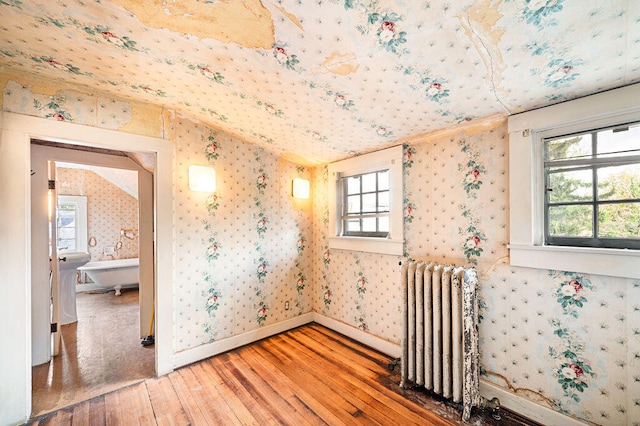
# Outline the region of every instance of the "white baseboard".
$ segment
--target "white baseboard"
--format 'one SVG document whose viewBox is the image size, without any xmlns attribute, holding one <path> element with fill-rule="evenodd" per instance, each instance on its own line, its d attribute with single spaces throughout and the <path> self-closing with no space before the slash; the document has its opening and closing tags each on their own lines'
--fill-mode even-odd
<svg viewBox="0 0 640 426">
<path fill-rule="evenodd" d="M 227 338 L 174 354 L 173 361 L 173 369 L 178 368 L 228 351 L 289 330 L 309 323 L 315 322 L 394 358 L 400 358 L 402 348 L 398 345 L 365 332 L 347 324 L 314 312 L 306 314 L 268 326 L 245 333 Z"/>
<path fill-rule="evenodd" d="M 180 352 L 174 354 L 173 359 L 173 369 L 178 368 L 228 351 L 257 341 L 289 330 L 313 322 L 314 314 L 311 312 L 297 317 L 234 336 Z"/>
<path fill-rule="evenodd" d="M 399 358 L 401 355 L 401 346 L 393 343 L 360 330 L 357 328 L 337 320 L 330 318 L 318 313 L 314 313 L 313 321 L 341 334 L 353 339 L 378 351 L 394 358 Z"/>
<path fill-rule="evenodd" d="M 500 400 L 500 405 L 518 414 L 547 426 L 584 426 L 589 424 L 563 414 L 519 396 L 506 389 L 481 379 L 480 384 L 480 393 L 482 397 L 489 399 L 496 397 Z"/>
</svg>

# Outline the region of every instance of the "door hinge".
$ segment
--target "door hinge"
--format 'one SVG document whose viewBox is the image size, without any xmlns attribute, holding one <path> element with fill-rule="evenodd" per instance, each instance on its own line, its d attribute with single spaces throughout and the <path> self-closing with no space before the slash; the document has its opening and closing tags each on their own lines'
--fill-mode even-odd
<svg viewBox="0 0 640 426">
<path fill-rule="evenodd" d="M 56 333 L 58 330 L 57 331 L 58 325 L 57 323 L 52 323 L 51 326 L 51 333 Z"/>
<path fill-rule="evenodd" d="M 55 188 L 55 180 L 49 180 L 48 183 L 48 189 L 50 190 L 54 190 Z"/>
</svg>

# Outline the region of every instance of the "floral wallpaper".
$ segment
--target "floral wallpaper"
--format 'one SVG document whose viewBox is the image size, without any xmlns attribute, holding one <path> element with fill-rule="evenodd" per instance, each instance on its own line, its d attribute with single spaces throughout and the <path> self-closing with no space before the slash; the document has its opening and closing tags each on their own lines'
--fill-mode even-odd
<svg viewBox="0 0 640 426">
<path fill-rule="evenodd" d="M 605 4 L 597 0 L 437 0 L 417 2 L 394 0 L 332 0 L 305 2 L 291 0 L 227 2 L 190 0 L 144 4 L 134 0 L 84 1 L 0 0 L 0 65 L 5 70 L 31 73 L 141 103 L 150 103 L 174 110 L 301 164 L 318 165 L 359 153 L 388 146 L 397 141 L 494 114 L 507 115 L 640 81 L 640 57 L 633 47 L 640 42 L 640 9 L 634 1 L 614 0 Z M 56 97 L 36 97 L 26 108 L 39 110 L 52 119 L 68 121 L 87 120 L 87 115 L 71 108 L 64 92 Z M 97 114 L 98 125 L 119 126 L 131 113 L 124 104 L 120 110 L 108 108 L 114 115 Z"/>
<path fill-rule="evenodd" d="M 88 248 L 92 261 L 102 260 L 134 258 L 138 257 L 138 237 L 137 232 L 139 215 L 138 200 L 92 171 L 74 168 L 65 168 L 57 167 L 58 195 L 82 195 L 87 197 L 87 235 L 89 240 L 95 240 L 95 245 L 88 244 Z M 121 235 L 121 230 L 133 230 L 133 238 L 126 238 Z M 105 247 L 110 247 L 114 249 L 114 254 L 104 255 Z"/>
<path fill-rule="evenodd" d="M 312 179 L 311 168 L 292 163 L 264 149 L 207 126 L 191 118 L 170 111 L 155 118 L 164 125 L 159 131 L 175 144 L 174 218 L 176 270 L 175 289 L 175 351 L 182 351 L 283 321 L 310 312 L 313 307 L 312 254 L 309 246 L 312 240 L 312 200 L 295 200 L 291 195 L 293 177 Z M 85 170 L 61 168 L 59 175 L 62 195 L 86 195 L 89 200 L 89 237 L 95 237 L 97 245 L 89 249 L 95 260 L 102 258 L 104 246 L 123 246 L 115 252 L 119 258 L 134 257 L 137 252 L 137 240 L 120 239 L 120 228 L 137 229 L 137 201 L 94 173 Z M 112 128 L 112 121 L 95 121 L 97 104 L 103 109 L 102 116 L 122 118 L 127 125 L 147 127 L 156 120 L 150 119 L 146 106 L 70 89 L 60 90 L 55 82 L 47 85 L 48 94 L 36 93 L 33 88 L 43 88 L 42 79 L 29 76 L 15 76 L 24 84 L 8 79 L 3 89 L 2 110 L 56 120 L 46 109 L 34 109 L 37 100 L 56 99 L 63 101 L 65 111 L 73 111 L 74 122 L 95 127 Z M 217 177 L 217 190 L 212 194 L 193 192 L 188 189 L 188 167 L 193 164 L 214 166 Z M 140 133 L 155 133 L 143 128 Z"/>
<path fill-rule="evenodd" d="M 182 351 L 289 319 L 312 310 L 311 261 L 311 254 L 306 247 L 312 239 L 311 204 L 309 200 L 294 200 L 291 195 L 291 183 L 294 177 L 311 178 L 311 170 L 283 160 L 259 147 L 243 142 L 232 136 L 211 129 L 185 117 L 178 117 L 173 124 L 177 152 L 176 167 L 176 240 L 177 250 L 176 293 L 176 351 Z M 216 171 L 217 188 L 213 194 L 188 191 L 188 165 L 211 165 Z"/>
<path fill-rule="evenodd" d="M 486 130 L 451 131 L 448 136 L 434 137 L 424 143 L 405 144 L 405 257 L 433 260 L 448 264 L 476 266 L 480 282 L 480 330 L 481 368 L 483 378 L 518 395 L 562 413 L 598 424 L 640 425 L 640 369 L 640 280 L 511 267 L 508 260 L 508 137 L 504 120 Z M 315 169 L 314 189 L 315 265 L 316 288 L 314 306 L 317 311 L 399 345 L 401 338 L 399 276 L 399 257 L 335 250 L 325 253 L 327 225 L 322 219 L 326 207 L 328 182 L 323 167 Z M 328 303 L 327 290 L 333 296 Z"/>
<path fill-rule="evenodd" d="M 435 137 L 425 137 L 428 132 L 525 110 L 640 81 L 640 14 L 638 1 L 505 0 L 404 2 L 396 0 L 362 0 L 206 2 L 191 0 L 144 9 L 134 0 L 44 2 L 40 1 L 0 0 L 0 76 L 3 111 L 166 138 L 175 145 L 174 220 L 175 250 L 174 317 L 176 352 L 280 322 L 312 310 L 397 344 L 401 337 L 398 279 L 400 257 L 328 249 L 328 189 L 327 162 L 399 143 L 405 143 L 404 221 L 406 236 L 405 257 L 476 266 L 480 276 L 480 324 L 483 378 L 520 396 L 563 413 L 598 424 L 640 425 L 640 281 L 508 266 L 508 141 L 505 122 L 483 131 L 474 126 Z M 217 170 L 218 188 L 213 195 L 188 191 L 188 165 L 209 164 Z M 313 200 L 298 202 L 289 196 L 292 177 L 310 178 Z M 248 20 L 220 19 L 240 3 Z"/>
</svg>

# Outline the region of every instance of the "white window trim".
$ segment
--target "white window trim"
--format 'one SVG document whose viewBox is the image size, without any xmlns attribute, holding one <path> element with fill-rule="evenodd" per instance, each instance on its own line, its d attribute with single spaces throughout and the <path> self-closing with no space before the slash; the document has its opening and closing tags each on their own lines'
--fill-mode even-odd
<svg viewBox="0 0 640 426">
<path fill-rule="evenodd" d="M 404 247 L 403 226 L 403 148 L 402 145 L 351 158 L 330 164 L 328 169 L 329 175 L 329 247 L 333 249 L 349 250 L 394 255 L 402 255 Z M 388 238 L 364 237 L 353 237 L 341 236 L 341 207 L 342 195 L 339 190 L 340 178 L 346 176 L 368 173 L 389 168 L 390 174 L 390 230 Z"/>
<path fill-rule="evenodd" d="M 543 242 L 543 169 L 541 153 L 541 141 L 543 137 L 556 136 L 582 130 L 640 120 L 640 83 L 512 116 L 508 119 L 509 148 L 510 212 L 510 264 L 516 266 L 557 270 L 640 279 L 640 251 L 634 250 L 545 246 Z"/>
<path fill-rule="evenodd" d="M 88 250 L 87 203 L 87 196 L 82 196 L 58 195 L 58 204 L 72 204 L 76 206 L 77 219 L 75 241 L 76 239 L 76 251 L 88 252 Z"/>
</svg>

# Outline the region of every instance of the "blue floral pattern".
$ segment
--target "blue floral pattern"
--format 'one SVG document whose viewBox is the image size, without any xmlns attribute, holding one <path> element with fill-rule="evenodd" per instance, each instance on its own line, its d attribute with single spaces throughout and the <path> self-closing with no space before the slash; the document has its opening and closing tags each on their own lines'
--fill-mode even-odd
<svg viewBox="0 0 640 426">
<path fill-rule="evenodd" d="M 587 292 L 594 289 L 589 279 L 579 274 L 568 272 L 549 271 L 549 276 L 558 282 L 554 294 L 564 316 L 559 318 L 551 318 L 550 323 L 554 330 L 554 334 L 562 341 L 559 345 L 549 347 L 549 355 L 556 363 L 554 375 L 562 389 L 564 397 L 574 402 L 580 402 L 580 396 L 589 386 L 589 379 L 597 376 L 586 356 L 586 344 L 583 340 L 570 325 L 570 322 L 578 319 L 581 311 L 588 301 Z"/>
<path fill-rule="evenodd" d="M 461 151 L 467 154 L 468 158 L 467 163 L 460 163 L 458 166 L 458 170 L 464 173 L 463 182 L 463 187 L 468 197 L 473 198 L 477 198 L 477 192 L 480 188 L 483 182 L 482 179 L 486 171 L 485 167 L 479 163 L 480 154 L 462 138 L 458 143 L 461 147 Z"/>
</svg>

